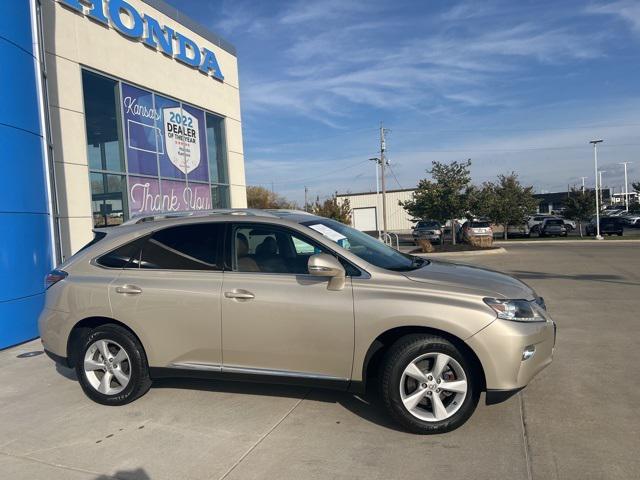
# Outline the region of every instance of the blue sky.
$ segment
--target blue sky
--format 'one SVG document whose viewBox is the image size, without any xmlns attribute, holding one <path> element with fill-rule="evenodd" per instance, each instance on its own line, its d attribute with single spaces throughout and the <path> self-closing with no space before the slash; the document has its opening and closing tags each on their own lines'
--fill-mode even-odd
<svg viewBox="0 0 640 480">
<path fill-rule="evenodd" d="M 478 183 L 515 170 L 525 184 L 533 184 L 537 191 L 559 191 L 587 176 L 587 185 L 593 185 L 593 155 L 588 139 L 605 138 L 599 156 L 605 184 L 619 190 L 623 184 L 621 161 L 630 161 L 630 181 L 640 181 L 640 0 L 587 1 L 384 1 L 328 0 L 324 1 L 170 0 L 177 7 L 228 40 L 238 48 L 247 184 L 262 184 L 300 203 L 306 184 L 313 196 L 375 189 L 375 166 L 366 160 L 377 154 L 379 121 L 391 130 L 387 138 L 388 157 L 395 177 L 389 176 L 388 188 L 413 187 L 433 161 L 472 160 L 473 181 Z"/>
</svg>

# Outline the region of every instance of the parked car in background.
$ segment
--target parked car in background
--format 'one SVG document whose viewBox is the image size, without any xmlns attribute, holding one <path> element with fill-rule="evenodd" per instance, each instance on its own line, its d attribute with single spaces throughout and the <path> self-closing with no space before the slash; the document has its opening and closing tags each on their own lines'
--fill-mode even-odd
<svg viewBox="0 0 640 480">
<path fill-rule="evenodd" d="M 625 226 L 632 228 L 640 228 L 640 214 L 635 214 L 627 213 L 627 214 L 621 217 L 621 219 Z"/>
<path fill-rule="evenodd" d="M 428 239 L 432 243 L 436 243 L 441 244 L 442 242 L 443 234 L 442 227 L 439 221 L 433 220 L 420 220 L 415 226 L 412 233 L 414 243 L 417 245 L 420 238 Z"/>
<path fill-rule="evenodd" d="M 563 219 L 552 217 L 554 218 L 546 218 L 538 227 L 538 232 L 540 237 L 553 236 L 567 236 L 568 232 L 568 229 L 563 220 Z"/>
<path fill-rule="evenodd" d="M 527 222 L 528 228 L 529 226 L 530 231 L 537 231 L 537 226 L 543 222 L 546 218 L 552 218 L 552 216 L 550 215 L 533 215 L 529 217 L 528 216 Z"/>
<path fill-rule="evenodd" d="M 119 407 L 145 395 L 155 378 L 176 377 L 241 380 L 325 387 L 361 393 L 374 381 L 389 415 L 407 430 L 418 433 L 442 433 L 458 428 L 471 417 L 484 390 L 486 404 L 502 402 L 522 389 L 551 362 L 555 344 L 555 324 L 548 314 L 545 302 L 533 289 L 514 277 L 473 266 L 457 265 L 403 254 L 364 233 L 333 220 L 291 210 L 220 210 L 177 218 L 175 214 L 135 218 L 122 225 L 97 231 L 95 240 L 48 274 L 45 305 L 38 322 L 43 348 L 55 362 L 74 369 L 85 395 L 101 404 Z"/>
<path fill-rule="evenodd" d="M 473 237 L 493 237 L 493 232 L 489 221 L 477 220 L 466 221 L 462 226 L 462 234 L 463 240 L 468 241 Z"/>
<path fill-rule="evenodd" d="M 600 217 L 600 234 L 609 236 L 614 235 L 622 236 L 624 231 L 624 222 L 622 218 L 618 217 Z M 597 235 L 596 223 L 596 219 L 592 217 L 592 219 L 587 225 L 585 230 L 587 235 Z"/>
<path fill-rule="evenodd" d="M 519 225 L 508 225 L 507 230 L 507 234 L 508 238 L 517 237 L 530 238 L 530 230 L 527 222 Z M 504 225 L 491 225 L 492 229 L 494 238 L 504 238 Z"/>
<path fill-rule="evenodd" d="M 539 233 L 540 228 L 543 221 L 547 219 L 558 219 L 562 220 L 566 228 L 567 232 L 572 231 L 576 229 L 576 221 L 566 219 L 556 215 L 537 215 L 529 217 L 527 224 L 531 233 Z"/>
<path fill-rule="evenodd" d="M 450 242 L 452 241 L 451 229 L 450 225 L 447 225 L 443 227 L 443 233 L 442 235 L 443 241 Z M 462 241 L 462 228 L 460 224 L 456 222 L 455 224 L 456 238 L 456 242 L 459 243 Z"/>
</svg>

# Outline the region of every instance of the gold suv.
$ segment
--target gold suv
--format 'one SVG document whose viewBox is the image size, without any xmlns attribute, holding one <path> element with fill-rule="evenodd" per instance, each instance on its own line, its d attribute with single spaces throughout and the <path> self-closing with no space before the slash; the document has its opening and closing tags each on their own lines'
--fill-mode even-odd
<svg viewBox="0 0 640 480">
<path fill-rule="evenodd" d="M 90 398 L 105 405 L 123 405 L 145 394 L 154 378 L 183 376 L 298 384 L 364 392 L 367 381 L 377 384 L 389 413 L 410 432 L 435 433 L 456 429 L 471 416 L 483 390 L 488 404 L 502 402 L 521 389 L 552 360 L 556 330 L 542 299 L 523 282 L 501 273 L 402 254 L 367 235 L 335 221 L 295 211 L 223 210 L 196 214 L 136 218 L 118 227 L 96 230 L 93 241 L 47 276 L 46 305 L 38 321 L 44 349 L 54 360 L 75 369 L 82 388 Z"/>
</svg>

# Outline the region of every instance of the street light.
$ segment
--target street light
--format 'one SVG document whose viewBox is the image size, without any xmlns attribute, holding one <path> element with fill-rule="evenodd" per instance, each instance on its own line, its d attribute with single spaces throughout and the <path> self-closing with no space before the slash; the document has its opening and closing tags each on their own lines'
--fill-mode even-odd
<svg viewBox="0 0 640 480">
<path fill-rule="evenodd" d="M 627 166 L 629 163 L 633 163 L 634 162 L 627 161 L 625 162 L 620 162 L 620 164 L 624 165 L 624 185 L 625 205 L 625 209 L 627 213 L 629 210 L 629 200 L 628 185 L 627 170 Z"/>
<path fill-rule="evenodd" d="M 594 160 L 595 182 L 595 186 L 596 208 L 596 239 L 601 240 L 604 238 L 600 234 L 600 227 L 599 220 L 600 216 L 599 207 L 600 209 L 598 194 L 598 173 L 597 150 L 597 145 L 603 142 L 602 138 L 597 140 L 593 140 L 589 142 L 593 145 L 594 151 Z"/>
<path fill-rule="evenodd" d="M 607 172 L 608 171 L 601 170 L 597 173 L 599 174 L 600 198 L 600 204 L 603 205 L 603 187 L 602 174 Z"/>
<path fill-rule="evenodd" d="M 375 157 L 368 160 L 375 162 L 376 174 L 376 225 L 378 232 L 378 238 L 380 239 L 381 237 L 380 222 L 378 221 L 379 203 L 380 188 L 379 187 L 379 166 L 381 162 L 380 158 Z"/>
</svg>

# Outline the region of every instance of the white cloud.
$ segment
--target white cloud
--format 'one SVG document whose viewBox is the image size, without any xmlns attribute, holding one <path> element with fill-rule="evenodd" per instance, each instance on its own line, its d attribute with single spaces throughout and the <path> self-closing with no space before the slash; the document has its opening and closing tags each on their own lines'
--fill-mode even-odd
<svg viewBox="0 0 640 480">
<path fill-rule="evenodd" d="M 596 14 L 603 14 L 617 16 L 629 25 L 635 32 L 640 33 L 640 2 L 637 0 L 620 0 L 618 1 L 592 4 L 585 10 L 589 13 Z"/>
</svg>

